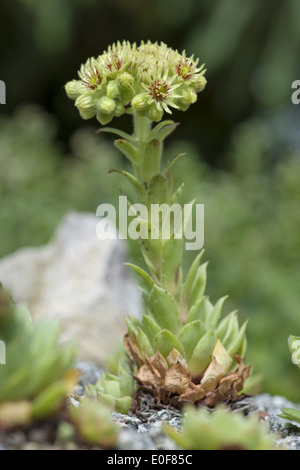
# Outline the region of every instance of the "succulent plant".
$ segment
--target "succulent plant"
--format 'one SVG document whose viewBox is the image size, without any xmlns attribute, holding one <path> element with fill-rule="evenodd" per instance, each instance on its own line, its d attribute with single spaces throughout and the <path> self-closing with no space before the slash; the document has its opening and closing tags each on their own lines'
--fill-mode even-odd
<svg viewBox="0 0 300 470">
<path fill-rule="evenodd" d="M 87 444 L 99 446 L 106 449 L 114 447 L 116 443 L 120 429 L 112 420 L 112 409 L 96 401 L 89 399 L 85 399 L 81 401 L 81 406 L 77 407 L 72 407 L 69 411 L 69 417 L 77 432 L 78 438 Z"/>
<path fill-rule="evenodd" d="M 289 349 L 292 355 L 292 362 L 300 367 L 300 337 L 290 335 L 288 339 L 288 343 Z M 279 416 L 280 417 L 300 424 L 300 410 L 298 409 L 288 408 L 284 408 L 283 407 L 282 412 Z"/>
<path fill-rule="evenodd" d="M 63 348 L 58 346 L 59 328 L 55 321 L 45 321 L 41 320 L 33 324 L 26 308 L 13 302 L 7 293 L 0 284 L 0 339 L 5 346 L 6 352 L 6 363 L 0 366 L 0 428 L 9 429 L 16 426 L 29 424 L 33 420 L 43 419 L 59 410 L 64 404 L 68 394 L 74 386 L 77 380 L 77 372 L 73 369 L 76 353 L 75 345 L 68 345 Z"/>
<path fill-rule="evenodd" d="M 214 411 L 210 412 L 206 408 L 195 409 L 189 406 L 186 407 L 183 420 L 182 431 L 179 432 L 169 425 L 164 426 L 165 432 L 182 448 L 188 450 L 270 450 L 275 449 L 275 443 L 265 425 L 258 416 L 252 415 L 246 418 L 242 412 L 233 412 L 227 409 L 223 405 L 218 405 Z"/>
<path fill-rule="evenodd" d="M 135 192 L 135 204 L 130 203 L 129 211 L 135 216 L 134 222 L 135 235 L 140 235 L 141 251 L 148 271 L 134 265 L 128 264 L 142 279 L 145 311 L 141 322 L 134 317 L 127 320 L 128 331 L 124 343 L 126 353 L 115 374 L 107 374 L 101 378 L 97 385 L 89 388 L 89 393 L 99 396 L 122 412 L 126 412 L 131 405 L 136 388 L 145 390 L 153 394 L 164 403 L 191 401 L 214 407 L 218 402 L 236 400 L 249 374 L 249 367 L 244 367 L 243 358 L 246 348 L 246 322 L 240 328 L 236 312 L 232 312 L 220 320 L 225 297 L 213 304 L 205 294 L 206 278 L 206 263 L 200 263 L 203 251 L 197 256 L 184 280 L 182 273 L 182 263 L 185 229 L 189 219 L 182 209 L 187 209 L 181 202 L 182 187 L 173 189 L 172 166 L 183 154 L 176 156 L 162 168 L 162 152 L 164 140 L 176 129 L 177 123 L 170 120 L 160 122 L 165 112 L 171 113 L 171 108 L 185 110 L 197 100 L 197 94 L 204 89 L 206 83 L 204 66 L 198 67 L 198 60 L 175 51 L 163 44 L 147 42 L 138 46 L 125 41 L 112 46 L 96 59 L 89 59 L 79 70 L 79 79 L 66 84 L 66 93 L 73 99 L 83 118 L 88 119 L 95 116 L 102 125 L 125 113 L 133 115 L 134 129 L 133 136 L 113 128 L 101 129 L 115 134 L 122 138 L 115 141 L 115 145 L 132 163 L 133 173 L 113 169 L 130 182 Z M 154 223 L 144 213 L 158 207 L 167 211 L 169 218 L 163 216 Z M 172 226 L 166 236 L 166 221 Z M 189 206 L 191 213 L 193 208 L 192 202 Z"/>
</svg>

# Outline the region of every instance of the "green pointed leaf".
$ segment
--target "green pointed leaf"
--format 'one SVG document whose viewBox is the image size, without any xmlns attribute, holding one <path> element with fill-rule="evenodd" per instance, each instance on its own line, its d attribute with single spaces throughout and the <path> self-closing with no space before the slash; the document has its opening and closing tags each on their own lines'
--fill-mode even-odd
<svg viewBox="0 0 300 470">
<path fill-rule="evenodd" d="M 170 120 L 166 120 L 157 124 L 152 130 L 150 134 L 150 135 L 149 139 L 152 140 L 157 138 L 158 133 L 166 127 L 171 125 L 175 124 L 174 121 Z"/>
<path fill-rule="evenodd" d="M 181 158 L 187 154 L 185 153 L 180 153 L 171 160 L 163 171 L 163 174 L 166 175 L 170 172 L 170 170 L 175 163 Z"/>
<path fill-rule="evenodd" d="M 164 176 L 160 173 L 156 173 L 156 174 L 152 176 L 148 184 L 148 202 L 149 206 L 152 204 L 159 204 L 159 205 L 167 202 L 168 190 L 167 180 L 165 176 Z"/>
<path fill-rule="evenodd" d="M 173 296 L 166 290 L 154 285 L 151 295 L 150 300 L 150 304 L 152 313 L 155 319 L 160 326 L 174 333 L 178 332 L 180 325 L 177 308 L 176 302 Z"/>
<path fill-rule="evenodd" d="M 179 124 L 180 123 L 171 123 L 173 124 L 166 125 L 157 132 L 156 137 L 158 139 L 162 142 L 176 129 Z"/>
<path fill-rule="evenodd" d="M 136 177 L 132 175 L 132 174 L 122 170 L 116 169 L 112 169 L 107 173 L 114 173 L 119 174 L 127 179 L 131 184 L 136 191 L 137 194 L 141 200 L 145 200 L 144 199 L 146 195 L 146 190 Z"/>
<path fill-rule="evenodd" d="M 219 337 L 223 344 L 225 345 L 225 344 L 224 340 L 228 330 L 230 322 L 232 321 L 232 317 L 236 317 L 237 315 L 237 311 L 232 311 L 223 318 L 219 324 L 216 329 L 216 333 L 217 337 Z"/>
<path fill-rule="evenodd" d="M 203 324 L 200 320 L 196 320 L 185 325 L 181 330 L 179 334 L 179 339 L 183 346 L 185 353 L 185 358 L 188 362 L 193 355 L 194 350 L 200 339 L 204 336 L 207 331 Z"/>
<path fill-rule="evenodd" d="M 181 343 L 177 337 L 169 331 L 165 329 L 159 332 L 154 338 L 153 343 L 154 350 L 156 351 L 158 350 L 166 359 L 168 356 L 174 347 L 177 350 L 184 356 L 184 351 Z"/>
<path fill-rule="evenodd" d="M 123 414 L 127 414 L 132 405 L 132 397 L 130 396 L 125 396 L 120 398 L 115 401 L 115 408 L 117 412 Z"/>
<path fill-rule="evenodd" d="M 181 272 L 180 274 L 182 260 L 183 250 L 183 239 L 178 239 L 170 238 L 169 240 L 165 240 L 163 244 L 162 253 L 162 261 L 163 259 L 161 274 L 161 285 L 171 293 L 172 295 L 177 296 L 180 294 L 181 288 Z"/>
<path fill-rule="evenodd" d="M 134 387 L 133 378 L 132 376 L 124 367 L 120 366 L 118 371 L 119 381 L 120 392 L 122 396 L 131 395 L 133 394 Z"/>
<path fill-rule="evenodd" d="M 221 336 L 220 337 L 220 338 L 225 347 L 228 348 L 229 346 L 234 340 L 238 334 L 239 330 L 239 325 L 237 316 L 238 315 L 234 312 L 233 311 L 229 318 L 227 329 L 226 333 L 223 336 L 223 340 Z"/>
<path fill-rule="evenodd" d="M 103 127 L 98 130 L 97 133 L 101 133 L 103 132 L 110 133 L 122 138 L 123 139 L 133 142 L 136 140 L 133 136 L 125 132 L 115 128 L 109 127 Z"/>
<path fill-rule="evenodd" d="M 206 317 L 204 321 L 205 325 L 209 328 L 215 328 L 218 323 L 222 313 L 222 308 L 225 301 L 228 297 L 229 296 L 224 296 L 223 298 L 219 299 L 215 305 L 212 310 Z"/>
<path fill-rule="evenodd" d="M 195 348 L 191 358 L 188 364 L 189 369 L 194 376 L 200 375 L 206 368 L 209 364 L 212 358 L 212 353 L 216 343 L 216 337 L 213 331 L 210 330 L 200 339 Z"/>
<path fill-rule="evenodd" d="M 143 176 L 143 181 L 148 181 L 154 174 L 158 173 L 160 169 L 160 165 L 162 149 L 162 144 L 158 139 L 154 139 L 149 141 L 146 146 L 144 150 L 144 158 L 142 166 Z"/>
<path fill-rule="evenodd" d="M 121 396 L 120 385 L 119 381 L 117 379 L 116 381 L 110 380 L 103 380 L 101 386 L 102 384 L 102 389 L 104 394 L 110 395 L 116 398 L 118 398 Z"/>
<path fill-rule="evenodd" d="M 189 297 L 189 304 L 188 302 L 189 308 L 190 308 L 198 302 L 204 294 L 206 285 L 206 278 L 207 280 L 206 271 L 207 263 L 203 263 L 205 264 L 200 265 L 197 271 L 196 277 L 193 284 L 190 296 Z"/>
<path fill-rule="evenodd" d="M 281 408 L 282 414 L 277 415 L 280 417 L 291 421 L 294 421 L 300 424 L 300 410 L 289 408 L 283 408 L 282 410 Z"/>
<path fill-rule="evenodd" d="M 122 139 L 118 139 L 120 140 L 116 140 L 114 144 L 116 148 L 117 148 L 122 152 L 124 156 L 130 160 L 132 164 L 137 165 L 141 164 L 141 156 L 137 148 L 131 143 L 126 140 Z"/>
<path fill-rule="evenodd" d="M 154 351 L 146 335 L 141 328 L 138 328 L 138 331 L 136 337 L 136 342 L 137 346 L 143 357 L 147 356 L 150 357 L 154 354 Z"/>
<path fill-rule="evenodd" d="M 142 278 L 146 285 L 149 289 L 152 289 L 154 285 L 154 282 L 148 273 L 138 266 L 130 263 L 125 263 L 125 265 L 130 267 Z"/>
<path fill-rule="evenodd" d="M 242 342 L 243 341 L 245 337 L 246 329 L 248 321 L 245 321 L 241 328 L 240 329 L 238 334 L 234 339 L 226 348 L 228 352 L 228 354 L 232 356 L 237 353 L 241 346 Z"/>
<path fill-rule="evenodd" d="M 143 315 L 142 323 L 143 329 L 149 340 L 151 344 L 152 343 L 154 338 L 161 330 L 160 326 L 159 326 L 153 318 L 146 314 Z"/>
<path fill-rule="evenodd" d="M 207 296 L 203 296 L 189 311 L 186 322 L 187 324 L 196 320 L 200 320 L 204 324 L 205 319 L 208 318 L 213 309 L 213 307 Z"/>
<path fill-rule="evenodd" d="M 188 300 L 190 296 L 192 289 L 194 283 L 196 278 L 198 268 L 202 257 L 204 252 L 204 250 L 202 250 L 197 256 L 193 262 L 191 266 L 187 276 L 184 284 L 182 297 L 182 301 L 188 303 Z"/>
<path fill-rule="evenodd" d="M 134 333 L 136 336 L 139 327 L 140 327 L 139 321 L 134 317 L 126 317 L 125 320 L 128 330 L 129 333 Z"/>
<path fill-rule="evenodd" d="M 182 192 L 184 186 L 184 182 L 180 187 L 178 187 L 176 191 L 173 194 L 171 198 L 170 204 L 174 204 L 179 203 L 181 202 Z"/>
</svg>

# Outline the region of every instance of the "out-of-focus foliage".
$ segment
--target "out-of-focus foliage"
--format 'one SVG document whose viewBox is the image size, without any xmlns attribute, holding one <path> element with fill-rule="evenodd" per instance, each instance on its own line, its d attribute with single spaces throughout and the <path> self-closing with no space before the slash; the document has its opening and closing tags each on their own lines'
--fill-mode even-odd
<svg viewBox="0 0 300 470">
<path fill-rule="evenodd" d="M 78 374 L 73 368 L 76 356 L 76 350 L 72 344 L 62 348 L 58 347 L 59 327 L 55 321 L 40 321 L 33 325 L 28 311 L 22 306 L 13 303 L 8 294 L 0 284 L 0 339 L 5 342 L 6 356 L 6 364 L 0 367 L 0 428 L 5 429 L 16 426 L 28 424 L 35 419 L 43 419 L 56 412 L 63 406 L 68 394 L 76 384 Z"/>
<path fill-rule="evenodd" d="M 113 174 L 105 178 L 107 170 L 118 165 L 118 155 L 95 133 L 95 129 L 83 128 L 73 135 L 71 142 L 71 155 L 63 160 L 63 149 L 60 144 L 54 142 L 55 122 L 50 116 L 37 107 L 27 106 L 17 110 L 13 119 L 3 117 L 0 121 L 0 222 L 0 256 L 12 251 L 21 246 L 45 243 L 66 211 L 71 209 L 96 211 L 97 205 L 104 201 L 115 202 L 117 192 L 113 186 L 119 183 L 119 178 Z"/>
<path fill-rule="evenodd" d="M 165 426 L 165 430 L 174 441 L 182 448 L 188 450 L 275 450 L 275 444 L 264 423 L 260 421 L 260 417 L 252 415 L 246 418 L 241 412 L 232 412 L 219 405 L 212 413 L 203 408 L 196 410 L 191 407 L 186 407 L 183 422 L 183 429 L 179 432 L 170 426 Z"/>
</svg>

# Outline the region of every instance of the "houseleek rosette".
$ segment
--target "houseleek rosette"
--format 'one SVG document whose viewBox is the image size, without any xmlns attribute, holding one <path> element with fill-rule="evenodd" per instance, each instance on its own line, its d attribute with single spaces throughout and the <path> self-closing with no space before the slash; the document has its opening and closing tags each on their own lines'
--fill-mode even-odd
<svg viewBox="0 0 300 470">
<path fill-rule="evenodd" d="M 117 410 L 125 413 L 131 405 L 134 391 L 143 389 L 153 394 L 164 403 L 190 401 L 213 406 L 218 402 L 235 400 L 249 374 L 249 367 L 245 367 L 242 359 L 246 350 L 245 323 L 240 329 L 236 311 L 221 319 L 224 296 L 213 305 L 205 294 L 206 278 L 206 263 L 201 263 L 202 251 L 196 258 L 184 280 L 182 274 L 184 224 L 174 225 L 169 237 L 162 236 L 162 227 L 153 227 L 140 211 L 136 214 L 136 226 L 145 233 L 154 231 L 158 236 L 141 239 L 141 252 L 148 268 L 147 272 L 138 266 L 130 265 L 138 274 L 142 280 L 145 303 L 144 315 L 141 321 L 131 317 L 127 320 L 128 332 L 124 341 L 126 353 L 120 362 L 117 374 L 107 374 L 89 391 L 95 395 L 100 395 L 108 402 L 115 405 Z M 112 45 L 99 57 L 90 59 L 80 67 L 79 78 L 66 84 L 67 95 L 74 100 L 82 118 L 89 119 L 95 116 L 102 126 L 125 113 L 133 115 L 134 131 L 131 135 L 117 129 L 106 127 L 101 130 L 113 133 L 119 137 L 114 144 L 131 162 L 133 171 L 114 170 L 131 182 L 136 195 L 135 201 L 150 209 L 153 204 L 172 206 L 181 203 L 182 187 L 173 189 L 172 166 L 181 155 L 177 156 L 165 166 L 162 165 L 162 152 L 164 140 L 178 125 L 171 120 L 162 121 L 164 113 L 171 114 L 172 109 L 185 110 L 197 100 L 197 94 L 203 90 L 206 84 L 204 65 L 199 66 L 198 60 L 173 50 L 161 43 L 142 42 L 139 46 L 125 42 Z"/>
</svg>

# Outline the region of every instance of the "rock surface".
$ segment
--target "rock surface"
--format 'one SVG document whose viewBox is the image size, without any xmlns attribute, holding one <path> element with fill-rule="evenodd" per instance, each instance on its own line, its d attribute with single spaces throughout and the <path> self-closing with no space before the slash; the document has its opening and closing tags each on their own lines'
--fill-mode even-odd
<svg viewBox="0 0 300 470">
<path fill-rule="evenodd" d="M 76 340 L 79 345 L 79 355 L 81 360 L 92 360 L 104 365 L 108 356 L 116 351 L 126 330 L 124 318 L 127 315 L 139 316 L 141 312 L 141 298 L 139 290 L 128 267 L 123 265 L 128 259 L 125 242 L 117 239 L 100 240 L 95 233 L 99 218 L 89 213 L 77 213 L 73 212 L 66 215 L 49 244 L 36 248 L 24 248 L 0 260 L 0 281 L 11 293 L 15 301 L 26 304 L 30 311 L 33 319 L 56 317 L 62 325 L 62 341 Z"/>
</svg>

